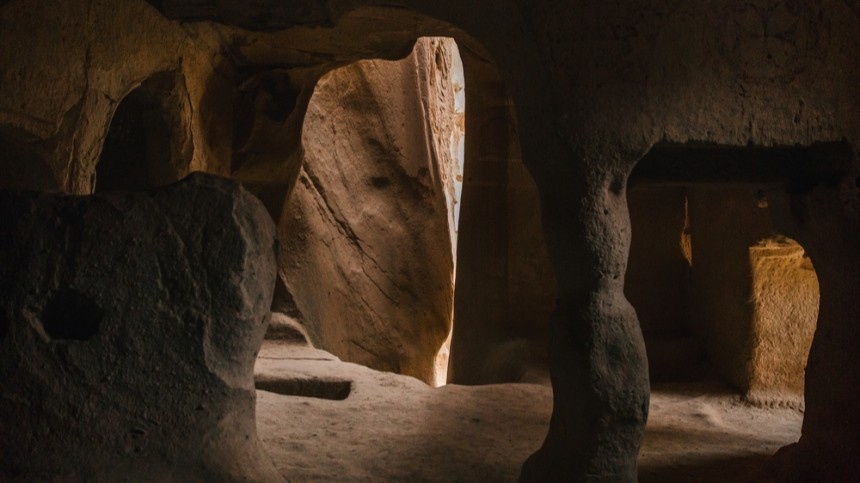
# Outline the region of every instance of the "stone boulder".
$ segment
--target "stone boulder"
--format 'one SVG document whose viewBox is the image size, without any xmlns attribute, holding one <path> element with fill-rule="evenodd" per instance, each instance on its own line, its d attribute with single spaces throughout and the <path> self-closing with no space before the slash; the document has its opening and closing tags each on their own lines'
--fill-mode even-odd
<svg viewBox="0 0 860 483">
<path fill-rule="evenodd" d="M 260 202 L 234 182 L 207 175 L 195 174 L 178 183 L 157 190 L 82 197 L 33 192 L 0 194 L 0 415 L 0 479 L 7 481 L 281 481 L 259 443 L 255 425 L 254 362 L 269 321 L 275 274 L 275 227 Z"/>
</svg>

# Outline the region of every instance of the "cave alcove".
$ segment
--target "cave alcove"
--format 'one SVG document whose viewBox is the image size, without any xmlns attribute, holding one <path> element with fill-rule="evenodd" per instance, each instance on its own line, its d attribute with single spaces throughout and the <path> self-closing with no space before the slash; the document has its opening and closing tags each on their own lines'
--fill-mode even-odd
<svg viewBox="0 0 860 483">
<path fill-rule="evenodd" d="M 715 418 L 733 420 L 746 411 L 756 426 L 750 435 L 740 434 L 722 444 L 731 445 L 745 438 L 776 449 L 779 438 L 800 438 L 805 398 L 816 398 L 816 388 L 807 386 L 807 361 L 819 321 L 819 302 L 827 296 L 827 283 L 815 269 L 822 259 L 805 249 L 830 242 L 810 236 L 786 221 L 806 217 L 797 200 L 819 187 L 831 186 L 851 170 L 850 148 L 843 143 L 821 143 L 808 146 L 776 147 L 733 147 L 691 143 L 687 144 L 657 144 L 636 165 L 630 176 L 627 195 L 632 229 L 632 240 L 624 292 L 637 310 L 647 349 L 657 425 L 646 431 L 646 448 L 676 444 L 686 437 L 713 438 L 697 421 L 666 426 L 665 409 L 678 394 L 696 394 L 703 401 L 727 393 L 730 404 L 703 405 L 697 411 L 713 414 Z M 706 464 L 684 468 L 656 470 L 651 460 L 640 477 L 645 481 L 658 481 L 662 478 L 709 478 L 719 471 Z M 724 460 L 722 468 L 751 477 L 768 465 L 765 457 L 731 458 Z"/>
<path fill-rule="evenodd" d="M 142 190 L 164 185 L 179 180 L 184 172 L 184 166 L 190 162 L 190 146 L 182 119 L 184 104 L 175 93 L 178 76 L 172 72 L 164 72 L 152 76 L 125 96 L 119 103 L 111 119 L 95 172 L 95 192 Z"/>
<path fill-rule="evenodd" d="M 633 238 L 624 291 L 637 310 L 648 349 L 651 377 L 654 382 L 701 380 L 713 374 L 751 399 L 788 397 L 802 403 L 804 367 L 818 316 L 819 285 L 811 259 L 798 242 L 781 233 L 777 219 L 791 214 L 770 212 L 785 208 L 769 204 L 767 192 L 785 197 L 801 183 L 809 184 L 830 176 L 836 162 L 826 156 L 827 150 L 819 147 L 773 148 L 739 148 L 687 145 L 657 145 L 638 163 L 630 176 L 628 191 Z"/>
</svg>

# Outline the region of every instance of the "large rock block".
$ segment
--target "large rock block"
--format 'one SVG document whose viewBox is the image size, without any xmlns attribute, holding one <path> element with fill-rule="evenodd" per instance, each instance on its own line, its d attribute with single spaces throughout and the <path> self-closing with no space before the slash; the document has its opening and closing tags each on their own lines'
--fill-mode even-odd
<svg viewBox="0 0 860 483">
<path fill-rule="evenodd" d="M 167 481 L 280 480 L 261 448 L 256 433 L 253 367 L 268 321 L 276 270 L 275 227 L 260 202 L 234 182 L 197 173 L 176 184 L 153 191 L 80 197 L 39 193 L 0 193 L 0 456 L 0 480 L 119 481 Z"/>
</svg>

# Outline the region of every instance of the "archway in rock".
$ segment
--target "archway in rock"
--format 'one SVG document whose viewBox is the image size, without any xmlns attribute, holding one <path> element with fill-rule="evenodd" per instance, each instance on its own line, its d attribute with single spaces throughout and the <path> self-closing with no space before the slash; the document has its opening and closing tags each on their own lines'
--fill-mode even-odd
<svg viewBox="0 0 860 483">
<path fill-rule="evenodd" d="M 451 38 L 421 38 L 410 55 L 401 61 L 363 61 L 328 72 L 316 85 L 302 128 L 302 169 L 281 221 L 281 275 L 284 295 L 276 308 L 302 324 L 316 347 L 332 352 L 343 360 L 363 364 L 371 368 L 415 376 L 429 383 L 443 384 L 447 367 L 446 339 L 451 325 L 457 226 L 462 178 L 465 101 L 463 70 L 456 43 Z"/>
<path fill-rule="evenodd" d="M 282 289 L 277 310 L 306 321 L 312 340 L 341 357 L 378 369 L 413 375 L 440 386 L 448 376 L 455 383 L 548 382 L 546 363 L 546 321 L 554 307 L 554 281 L 541 231 L 538 191 L 521 159 L 516 118 L 508 89 L 494 65 L 465 48 L 463 66 L 452 39 L 423 39 L 409 58 L 400 62 L 368 61 L 327 73 L 316 86 L 302 132 L 304 165 L 282 219 Z M 434 326 L 450 327 L 450 307 L 453 302 L 454 327 L 430 369 L 426 350 L 443 342 Z M 442 267 L 454 265 L 438 250 L 454 241 L 456 276 Z M 347 241 L 337 248 L 329 242 L 321 252 L 309 240 Z M 416 368 L 408 352 L 418 350 L 422 367 Z M 450 368 L 445 362 L 449 342 L 452 346 Z M 323 283 L 313 286 L 300 282 L 309 278 Z M 448 217 L 447 230 L 443 227 L 444 210 Z M 459 216 L 460 196 L 466 201 Z M 422 42 L 436 43 L 429 49 Z"/>
<path fill-rule="evenodd" d="M 493 481 L 513 481 L 523 460 L 538 447 L 551 411 L 549 387 L 532 385 L 514 389 L 491 386 L 465 391 L 455 385 L 435 389 L 403 373 L 440 386 L 444 375 L 444 340 L 451 323 L 453 297 L 465 302 L 454 310 L 454 326 L 468 329 L 451 335 L 463 362 L 473 357 L 476 365 L 460 365 L 461 372 L 487 375 L 486 358 L 512 332 L 487 315 L 487 307 L 500 314 L 512 305 L 492 306 L 512 295 L 506 268 L 520 246 L 533 242 L 526 233 L 513 242 L 507 238 L 525 225 L 539 230 L 538 201 L 520 158 L 512 101 L 494 65 L 464 48 L 465 114 L 462 99 L 451 99 L 450 83 L 459 84 L 446 47 L 454 40 L 421 38 L 412 55 L 401 61 L 363 61 L 326 73 L 314 87 L 303 121 L 301 163 L 294 186 L 280 216 L 281 277 L 273 307 L 273 322 L 257 361 L 258 427 L 265 444 L 287 474 L 297 478 L 421 480 L 450 478 L 453 472 L 474 473 Z M 307 95 L 286 72 L 256 72 L 243 84 L 261 114 L 234 145 L 242 158 L 234 172 L 253 180 L 248 186 L 262 186 L 262 159 L 274 159 L 280 148 L 262 140 L 281 142 L 292 120 L 272 118 L 270 104 L 286 97 Z M 450 230 L 457 225 L 457 169 L 448 162 L 465 158 L 459 236 Z M 517 381 L 520 351 L 506 351 L 498 364 Z M 314 469 L 314 453 L 323 443 L 333 463 Z M 500 445 L 500 432 L 526 429 L 530 434 Z M 422 359 L 419 373 L 408 359 L 420 350 Z M 284 424 L 282 414 L 303 420 L 301 424 Z M 531 334 L 528 320 L 522 320 L 518 330 Z M 456 296 L 454 288 L 454 257 L 460 258 L 456 270 Z M 301 345 L 308 338 L 322 351 Z M 339 362 L 326 350 L 351 363 Z M 460 324 L 462 312 L 471 318 Z M 363 415 L 353 422 L 347 415 Z"/>
<path fill-rule="evenodd" d="M 797 441 L 803 416 L 805 370 L 819 315 L 819 281 L 811 258 L 784 223 L 797 214 L 788 199 L 794 194 L 831 180 L 846 168 L 838 145 L 787 148 L 742 148 L 688 145 L 658 145 L 639 162 L 630 177 L 628 198 L 633 236 L 624 292 L 636 309 L 645 338 L 653 387 L 651 416 L 640 463 L 642 481 L 682 481 L 692 479 L 704 481 L 727 468 L 744 478 L 762 469 L 767 458 L 781 446 Z M 682 411 L 703 416 L 684 419 Z M 691 451 L 699 443 L 703 449 Z"/>
<path fill-rule="evenodd" d="M 185 102 L 173 93 L 177 77 L 175 73 L 167 72 L 154 75 L 128 94 L 118 105 L 111 120 L 96 169 L 94 192 L 147 189 L 177 181 L 185 172 L 185 166 L 190 163 L 190 140 L 181 120 Z"/>
<path fill-rule="evenodd" d="M 818 281 L 808 256 L 798 243 L 777 232 L 771 222 L 767 203 L 757 186 L 738 183 L 726 185 L 668 185 L 637 183 L 628 192 L 634 234 L 626 280 L 626 295 L 636 308 L 646 340 L 652 382 L 692 381 L 715 373 L 751 399 L 800 398 L 803 392 L 802 375 L 818 312 Z"/>
</svg>

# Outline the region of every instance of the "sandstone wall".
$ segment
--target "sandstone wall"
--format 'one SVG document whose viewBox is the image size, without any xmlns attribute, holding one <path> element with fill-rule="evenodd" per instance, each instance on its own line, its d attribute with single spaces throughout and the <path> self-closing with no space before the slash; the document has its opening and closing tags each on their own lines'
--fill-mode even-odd
<svg viewBox="0 0 860 483">
<path fill-rule="evenodd" d="M 759 241 L 773 235 L 768 211 L 757 206 L 755 187 L 696 187 L 689 190 L 692 250 L 694 255 L 692 270 L 693 315 L 691 324 L 695 331 L 703 336 L 708 349 L 709 358 L 718 373 L 738 389 L 745 391 L 750 387 L 753 335 L 752 272 L 749 260 L 749 248 Z"/>
<path fill-rule="evenodd" d="M 3 186 L 54 189 L 84 194 L 92 192 L 95 184 L 95 171 L 114 112 L 128 94 L 151 79 L 161 79 L 156 101 L 168 104 L 172 142 L 188 145 L 174 162 L 168 181 L 175 181 L 193 170 L 206 170 L 229 174 L 229 138 L 219 134 L 223 105 L 211 110 L 211 97 L 225 95 L 221 83 L 224 74 L 217 71 L 223 60 L 222 52 L 212 37 L 170 21 L 145 2 L 112 0 L 93 2 L 74 0 L 55 5 L 42 2 L 20 0 L 4 3 L 0 11 L 0 84 L 3 90 L 0 99 L 0 166 L 12 175 L 0 182 Z"/>
<path fill-rule="evenodd" d="M 753 343 L 750 361 L 750 384 L 747 390 L 750 399 L 763 402 L 774 401 L 796 402 L 802 399 L 807 361 L 818 319 L 820 295 L 818 279 L 810 258 L 797 242 L 782 236 L 760 241 L 749 249 L 749 260 L 753 282 L 751 300 L 753 307 Z"/>
<path fill-rule="evenodd" d="M 507 131 L 515 124 L 524 161 L 540 193 L 542 225 L 559 291 L 548 331 L 555 411 L 544 447 L 524 466 L 524 481 L 568 480 L 595 477 L 623 481 L 636 479 L 636 457 L 648 411 L 648 379 L 644 345 L 636 314 L 624 295 L 624 279 L 631 234 L 625 183 L 634 164 L 657 143 L 694 143 L 738 147 L 809 146 L 822 140 L 846 145 L 845 164 L 805 177 L 806 186 L 773 188 L 771 202 L 783 196 L 779 230 L 807 247 L 821 279 L 821 313 L 809 360 L 804 431 L 800 444 L 777 460 L 788 469 L 781 477 L 839 481 L 859 471 L 850 455 L 857 452 L 859 366 L 856 362 L 857 272 L 857 151 L 860 144 L 860 11 L 855 0 L 681 2 L 677 0 L 643 2 L 540 0 L 530 2 L 467 0 L 391 0 L 382 5 L 364 0 L 332 2 L 261 0 L 255 2 L 194 0 L 45 2 L 15 0 L 0 2 L 0 86 L 0 132 L 27 160 L 42 159 L 44 167 L 22 170 L 28 184 L 86 193 L 92 189 L 92 175 L 111 112 L 126 93 L 157 72 L 180 70 L 193 111 L 186 125 L 196 146 L 188 167 L 230 171 L 229 152 L 243 164 L 234 174 L 268 200 L 266 205 L 276 217 L 299 172 L 298 130 L 314 85 L 325 71 L 362 58 L 404 58 L 416 36 L 451 35 L 466 49 L 467 84 L 490 89 L 476 110 L 477 130 Z M 240 85 L 255 132 L 239 144 L 220 118 L 247 119 L 231 115 L 233 87 Z M 510 158 L 510 143 L 467 146 L 467 156 Z M 471 315 L 494 314 L 505 304 L 484 304 Z M 481 67 L 492 66 L 497 74 L 493 82 L 481 82 Z M 484 277 L 497 293 L 507 293 L 506 284 Z M 497 247 L 484 245 L 489 259 Z M 269 107 L 294 106 L 288 113 Z M 2 166 L 18 164 L 6 157 Z"/>
<path fill-rule="evenodd" d="M 451 141 L 459 128 L 451 69 L 456 47 L 452 40 L 421 39 L 411 56 L 400 62 L 367 61 L 333 71 L 320 80 L 312 98 L 303 129 L 304 163 L 297 186 L 281 218 L 281 276 L 292 295 L 314 344 L 347 360 L 378 369 L 412 375 L 429 383 L 435 380 L 435 357 L 450 330 L 453 298 L 453 201 L 456 158 L 452 156 Z"/>
</svg>

